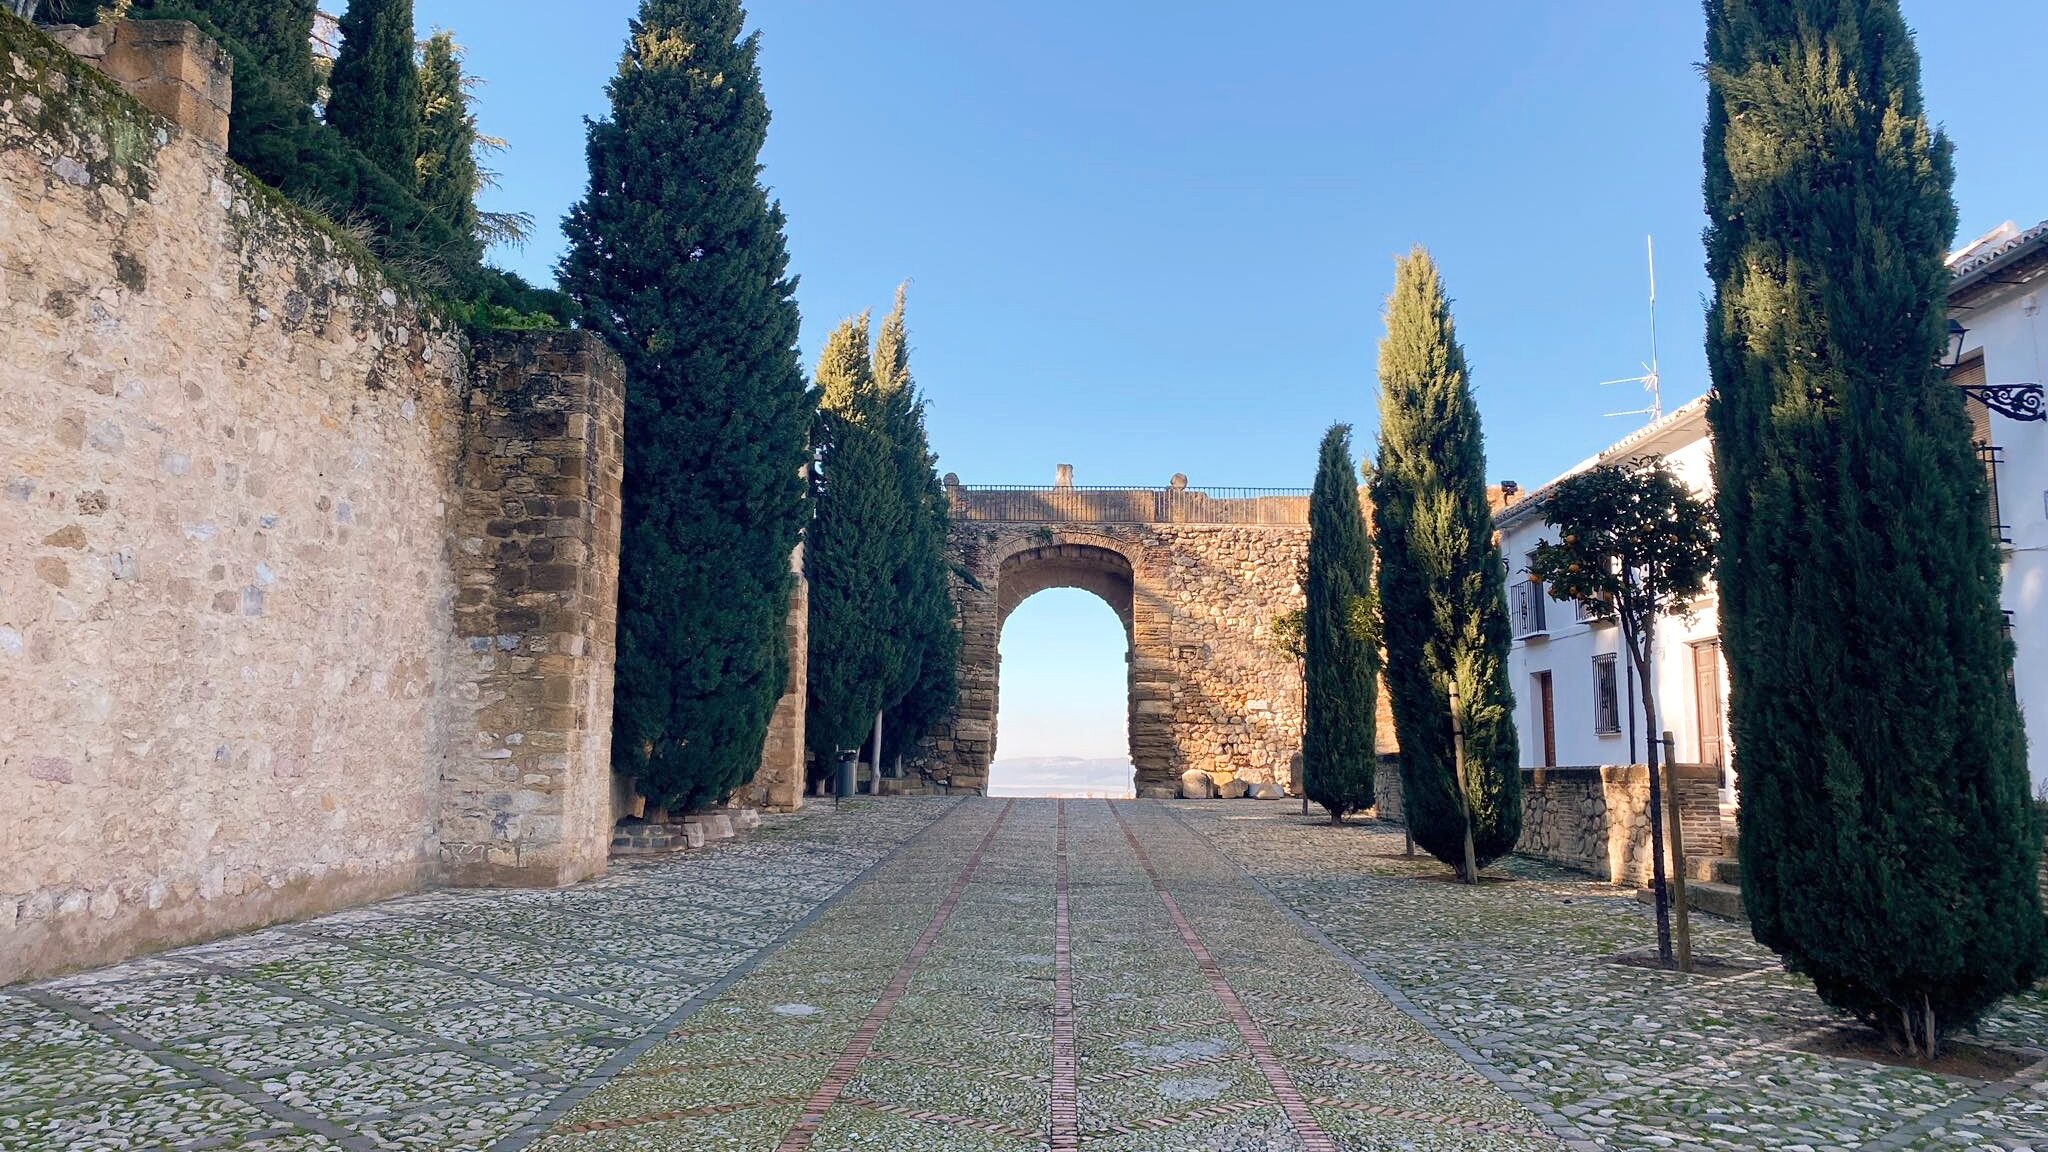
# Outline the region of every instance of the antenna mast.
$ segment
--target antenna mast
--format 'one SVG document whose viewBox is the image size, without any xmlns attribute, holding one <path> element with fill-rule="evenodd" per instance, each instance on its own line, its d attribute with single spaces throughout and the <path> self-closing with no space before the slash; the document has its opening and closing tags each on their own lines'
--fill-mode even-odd
<svg viewBox="0 0 2048 1152">
<path fill-rule="evenodd" d="M 1640 376 L 1602 382 L 1602 386 L 1629 384 L 1640 384 L 1649 397 L 1648 405 L 1643 408 L 1605 414 L 1610 417 L 1646 415 L 1652 424 L 1662 418 L 1661 377 L 1659 370 L 1656 307 L 1656 285 L 1654 255 L 1654 236 L 1647 238 L 1649 275 L 1650 361 L 1643 365 L 1644 373 Z"/>
</svg>

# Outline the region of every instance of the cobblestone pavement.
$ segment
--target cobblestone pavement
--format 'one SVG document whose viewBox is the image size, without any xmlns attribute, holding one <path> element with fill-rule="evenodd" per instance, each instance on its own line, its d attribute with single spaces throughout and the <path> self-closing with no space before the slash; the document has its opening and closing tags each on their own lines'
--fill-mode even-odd
<svg viewBox="0 0 2048 1152">
<path fill-rule="evenodd" d="M 1440 882 L 1433 862 L 1403 858 L 1399 833 L 1371 825 L 1333 829 L 1278 803 L 898 800 L 806 812 L 729 846 L 621 868 L 604 881 L 555 892 L 432 893 L 0 993 L 0 1149 L 456 1149 L 480 1152 L 1033 1152 L 1555 1151 L 1562 1148 L 1786 1149 L 1796 1152 L 1946 1148 L 2048 1151 L 2048 999 L 2027 996 L 1985 1024 L 1981 1042 L 2018 1053 L 2030 1067 L 1994 1084 L 1805 1051 L 1837 1021 L 1733 925 L 1702 919 L 1698 948 L 1751 967 L 1735 976 L 1687 979 L 1609 961 L 1650 941 L 1647 912 L 1609 887 L 1522 860 L 1499 867 L 1507 882 L 1471 889 Z"/>
<path fill-rule="evenodd" d="M 0 1152 L 224 1148 L 285 1152 L 343 1149 L 475 1150 L 524 1147 L 543 1128 L 547 1111 L 601 1082 L 743 974 L 769 946 L 808 927 L 826 903 L 959 802 L 950 800 L 851 802 L 841 815 L 825 809 L 770 821 L 744 839 L 653 863 L 620 864 L 603 880 L 561 891 L 435 892 L 135 961 L 95 973 L 0 991 Z"/>
<path fill-rule="evenodd" d="M 2048 998 L 2038 990 L 2010 1003 L 1980 1028 L 1976 1041 L 2009 1050 L 2030 1068 L 1992 1083 L 1806 1052 L 1839 1024 L 1801 978 L 1787 975 L 1739 924 L 1696 916 L 1694 949 L 1751 966 L 1753 971 L 1716 978 L 1690 978 L 1608 962 L 1611 956 L 1655 945 L 1649 909 L 1577 874 L 1518 859 L 1494 868 L 1511 882 L 1472 888 L 1438 882 L 1445 869 L 1426 858 L 1405 859 L 1399 829 L 1376 825 L 1333 828 L 1283 805 L 1173 804 L 1171 817 L 1222 850 L 1276 901 L 1352 959 L 1359 973 L 1406 1002 L 1489 1070 L 1537 1102 L 1561 1130 L 1616 1149 L 1784 1149 L 1805 1152 L 1925 1149 L 2048 1150 Z"/>
<path fill-rule="evenodd" d="M 1472 1069 L 1276 907 L 1225 858 L 1157 804 L 986 800 L 963 805 L 835 905 L 817 924 L 558 1121 L 536 1147 L 543 1152 L 663 1150 L 1018 1152 L 1083 1148 L 1105 1152 L 1334 1152 L 1340 1148 L 1536 1152 L 1560 1147 L 1533 1114 Z"/>
</svg>

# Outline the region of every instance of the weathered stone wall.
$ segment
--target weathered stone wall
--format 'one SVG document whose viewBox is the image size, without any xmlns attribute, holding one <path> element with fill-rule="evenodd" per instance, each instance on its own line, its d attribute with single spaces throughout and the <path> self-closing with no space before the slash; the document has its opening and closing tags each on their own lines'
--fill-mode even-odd
<svg viewBox="0 0 2048 1152">
<path fill-rule="evenodd" d="M 452 528 L 458 581 L 449 696 L 453 717 L 441 782 L 439 849 L 443 879 L 462 884 L 555 885 L 603 873 L 613 820 L 610 755 L 623 443 L 623 365 L 599 340 L 585 332 L 491 337 L 476 349 Z"/>
<path fill-rule="evenodd" d="M 1297 661 L 1276 649 L 1272 621 L 1304 604 L 1301 583 L 1307 552 L 1307 529 L 1162 526 L 1155 528 L 1164 575 L 1163 592 L 1170 611 L 1172 773 L 1199 767 L 1218 784 L 1234 777 L 1248 783 L 1290 783 L 1290 759 L 1300 748 L 1303 721 L 1303 689 Z M 1149 595 L 1152 586 L 1141 582 L 1138 594 Z"/>
<path fill-rule="evenodd" d="M 436 876 L 443 769 L 476 748 L 477 718 L 510 744 L 511 726 L 473 711 L 528 661 L 546 683 L 571 686 L 587 739 L 558 714 L 518 730 L 542 736 L 511 788 L 555 790 L 564 837 L 582 834 L 606 789 L 554 778 L 561 763 L 603 771 L 609 628 L 603 563 L 574 576 L 591 618 L 490 631 L 519 638 L 485 670 L 455 621 L 469 362 L 463 340 L 389 283 L 361 250 L 229 165 L 218 149 L 149 111 L 25 24 L 0 20 L 0 590 L 0 797 L 0 983 L 416 889 Z M 183 34 L 138 38 L 177 57 L 131 71 L 219 95 L 217 49 Z M 516 397 L 554 393 L 500 376 L 476 381 L 477 416 L 515 419 Z M 541 538 L 608 550 L 592 506 L 592 534 L 578 538 L 567 506 L 533 511 Z M 463 553 L 465 584 L 504 611 L 518 605 L 482 554 Z M 573 458 L 563 442 L 509 473 L 538 478 Z M 562 848 L 552 881 L 590 866 L 589 847 Z M 615 438 L 617 400 L 591 394 L 593 422 Z M 581 635 L 586 646 L 575 670 L 557 669 L 563 640 Z M 481 450 L 511 459 L 541 444 L 518 437 Z M 550 829 L 530 824 L 510 834 L 536 839 Z"/>
<path fill-rule="evenodd" d="M 747 805 L 778 812 L 794 811 L 802 805 L 805 780 L 805 723 L 807 695 L 808 625 L 808 582 L 803 570 L 803 554 L 801 544 L 792 557 L 794 583 L 790 608 L 786 620 L 786 635 L 790 658 L 788 688 L 777 704 L 764 743 L 762 762 L 755 778 L 740 789 L 737 798 Z"/>
<path fill-rule="evenodd" d="M 1131 752 L 1141 793 L 1171 794 L 1182 772 L 1198 767 L 1217 781 L 1289 783 L 1289 759 L 1299 746 L 1302 719 L 1301 686 L 1296 662 L 1273 645 L 1272 621 L 1302 604 L 1299 580 L 1307 542 L 1307 527 L 1129 523 L 1043 524 L 955 521 L 951 553 L 975 583 L 956 579 L 954 591 L 962 628 L 959 705 L 953 722 L 935 735 L 918 767 L 941 786 L 966 791 L 984 791 L 996 741 L 999 635 L 1010 610 L 1032 593 L 1050 587 L 1080 587 L 1102 596 L 1125 622 L 1130 638 Z"/>
<path fill-rule="evenodd" d="M 1523 830 L 1516 852 L 1584 871 L 1614 883 L 1647 884 L 1651 878 L 1648 769 L 1644 765 L 1524 769 Z M 1688 859 L 1719 857 L 1724 850 L 1718 767 L 1710 765 L 1676 765 L 1680 795 L 1681 823 Z M 1399 768 L 1383 766 L 1378 778 L 1380 819 L 1401 823 Z M 1669 844 L 1664 857 L 1670 862 Z"/>
</svg>

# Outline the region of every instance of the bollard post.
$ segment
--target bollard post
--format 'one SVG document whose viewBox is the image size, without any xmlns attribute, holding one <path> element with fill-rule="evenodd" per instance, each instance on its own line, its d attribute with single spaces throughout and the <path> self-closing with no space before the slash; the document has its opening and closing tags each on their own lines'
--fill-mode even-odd
<svg viewBox="0 0 2048 1152">
<path fill-rule="evenodd" d="M 835 810 L 839 807 L 844 797 L 854 790 L 856 779 L 856 766 L 859 753 L 857 749 L 841 751 L 834 790 L 834 804 Z"/>
</svg>

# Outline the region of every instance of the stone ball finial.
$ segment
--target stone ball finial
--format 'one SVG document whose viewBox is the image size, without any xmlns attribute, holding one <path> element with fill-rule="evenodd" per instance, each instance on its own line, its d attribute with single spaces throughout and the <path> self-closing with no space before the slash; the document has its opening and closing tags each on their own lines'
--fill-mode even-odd
<svg viewBox="0 0 2048 1152">
<path fill-rule="evenodd" d="M 949 472 L 943 478 L 943 483 L 945 487 L 949 489 L 959 487 L 960 483 L 957 473 Z"/>
<path fill-rule="evenodd" d="M 1188 479 L 1184 473 L 1176 473 L 1171 478 L 1169 484 L 1170 488 L 1177 491 L 1186 489 L 1188 484 Z"/>
<path fill-rule="evenodd" d="M 1055 487 L 1068 488 L 1073 487 L 1073 465 L 1063 463 L 1056 466 Z"/>
</svg>

